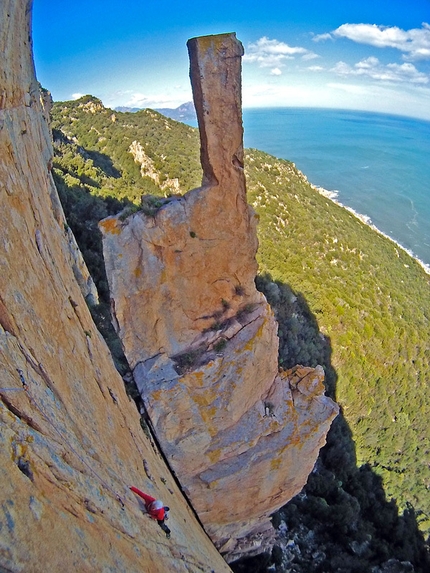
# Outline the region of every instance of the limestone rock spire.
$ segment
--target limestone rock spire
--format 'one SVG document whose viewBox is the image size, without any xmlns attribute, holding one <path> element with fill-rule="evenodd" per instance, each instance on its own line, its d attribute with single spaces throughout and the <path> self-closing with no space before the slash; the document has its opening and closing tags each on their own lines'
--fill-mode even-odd
<svg viewBox="0 0 430 573">
<path fill-rule="evenodd" d="M 324 393 L 323 370 L 299 367 L 287 372 L 278 372 L 277 324 L 266 300 L 255 288 L 257 238 L 255 214 L 247 204 L 243 161 L 240 75 L 242 48 L 233 33 L 192 39 L 188 42 L 192 83 L 201 136 L 201 155 L 204 174 L 202 186 L 181 197 L 166 201 L 156 213 L 139 212 L 122 221 L 120 217 L 111 217 L 101 222 L 106 267 L 118 330 L 151 422 L 163 450 L 208 533 L 227 559 L 265 550 L 272 540 L 269 516 L 301 490 L 315 462 L 337 407 Z"/>
<path fill-rule="evenodd" d="M 245 179 L 243 171 L 243 138 L 241 92 L 241 58 L 244 52 L 242 44 L 237 40 L 235 34 L 224 34 L 211 36 L 192 38 L 187 43 L 190 59 L 190 75 L 199 127 L 201 143 L 201 161 L 204 174 L 203 184 L 215 184 L 219 181 L 237 179 L 236 191 L 245 191 Z"/>
</svg>

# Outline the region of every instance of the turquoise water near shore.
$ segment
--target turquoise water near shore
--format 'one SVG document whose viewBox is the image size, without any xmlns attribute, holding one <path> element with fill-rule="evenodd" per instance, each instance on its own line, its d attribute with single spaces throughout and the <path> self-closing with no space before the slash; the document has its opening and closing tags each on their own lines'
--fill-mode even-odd
<svg viewBox="0 0 430 573">
<path fill-rule="evenodd" d="M 426 265 L 430 265 L 430 122 L 404 117 L 356 111 L 301 108 L 259 108 L 244 110 L 243 115 L 245 132 L 244 141 L 246 147 L 253 147 L 293 162 L 307 177 L 310 182 L 327 190 L 337 192 L 337 201 L 370 218 L 372 224 L 400 244 Z"/>
</svg>

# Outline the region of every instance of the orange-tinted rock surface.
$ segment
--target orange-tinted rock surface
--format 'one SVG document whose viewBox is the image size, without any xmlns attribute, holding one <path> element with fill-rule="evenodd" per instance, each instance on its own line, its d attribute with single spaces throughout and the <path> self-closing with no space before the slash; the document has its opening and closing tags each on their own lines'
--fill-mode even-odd
<svg viewBox="0 0 430 573">
<path fill-rule="evenodd" d="M 139 212 L 122 221 L 120 217 L 106 219 L 101 223 L 105 258 L 117 328 L 151 421 L 163 450 L 208 533 L 228 559 L 261 551 L 272 539 L 268 516 L 302 490 L 338 408 L 324 393 L 322 367 L 278 373 L 278 349 L 277 324 L 265 298 L 255 288 L 257 238 L 255 215 L 247 203 L 243 161 L 240 78 L 242 47 L 233 34 L 190 39 L 191 77 L 201 136 L 201 157 L 204 173 L 202 187 L 183 196 L 169 199 L 157 210 Z"/>
<path fill-rule="evenodd" d="M 229 571 L 228 567 L 204 533 L 154 445 L 142 432 L 137 408 L 129 399 L 106 346 L 96 329 L 72 270 L 75 260 L 68 247 L 72 239 L 64 224 L 64 218 L 50 171 L 52 152 L 48 127 L 43 114 L 32 62 L 30 25 L 31 1 L 5 0 L 0 3 L 0 247 L 0 571 L 37 573 L 63 571 L 91 572 L 103 571 L 164 573 L 168 571 Z M 142 513 L 137 499 L 127 488 L 134 484 L 171 506 L 172 539 L 168 540 L 157 524 Z"/>
</svg>

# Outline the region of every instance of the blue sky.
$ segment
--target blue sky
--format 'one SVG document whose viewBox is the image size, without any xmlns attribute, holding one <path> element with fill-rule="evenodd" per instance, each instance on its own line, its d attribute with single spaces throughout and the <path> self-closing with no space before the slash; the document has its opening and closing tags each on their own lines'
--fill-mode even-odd
<svg viewBox="0 0 430 573">
<path fill-rule="evenodd" d="M 430 0 L 361 0 L 354 2 L 343 0 L 289 0 L 268 2 L 249 0 L 223 0 L 200 2 L 177 0 L 125 0 L 121 2 L 110 0 L 33 0 L 33 35 L 36 71 L 41 84 L 51 91 L 55 100 L 68 100 L 88 92 L 100 98 L 106 106 L 175 107 L 191 99 L 188 72 L 187 39 L 194 36 L 235 31 L 244 46 L 243 73 L 243 107 L 298 106 L 344 108 L 394 113 L 430 119 Z"/>
</svg>

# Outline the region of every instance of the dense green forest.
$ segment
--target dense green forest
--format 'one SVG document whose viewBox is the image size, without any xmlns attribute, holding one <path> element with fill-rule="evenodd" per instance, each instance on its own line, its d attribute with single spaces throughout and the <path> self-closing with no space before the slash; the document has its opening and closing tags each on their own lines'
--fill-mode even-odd
<svg viewBox="0 0 430 573">
<path fill-rule="evenodd" d="M 376 567 L 392 558 L 406 563 L 400 571 L 428 571 L 424 538 L 430 534 L 430 467 L 429 442 L 430 396 L 426 382 L 430 359 L 430 278 L 414 259 L 388 239 L 375 232 L 347 210 L 319 194 L 293 164 L 253 149 L 246 150 L 247 198 L 260 216 L 257 287 L 264 292 L 275 310 L 279 324 L 280 350 L 279 359 L 282 366 L 323 364 L 326 374 L 328 391 L 342 407 L 342 414 L 334 423 L 325 448 L 304 492 L 277 514 L 273 523 L 280 527 L 280 542 L 273 554 L 253 563 L 251 570 L 329 572 L 383 572 Z M 125 367 L 120 348 L 109 326 L 108 292 L 97 221 L 125 209 L 124 216 L 142 206 L 142 195 L 164 196 L 185 192 L 201 183 L 198 130 L 169 119 L 149 109 L 127 114 L 106 109 L 98 99 L 87 96 L 74 102 L 56 102 L 51 113 L 55 152 L 53 174 L 67 217 L 99 290 L 102 303 L 91 311 L 112 346 L 119 370 Z M 281 533 L 289 530 L 290 545 L 286 547 Z M 287 567 L 285 560 L 289 550 L 292 562 Z M 247 564 L 239 565 L 237 571 L 246 571 Z"/>
</svg>

